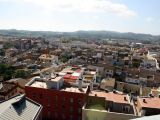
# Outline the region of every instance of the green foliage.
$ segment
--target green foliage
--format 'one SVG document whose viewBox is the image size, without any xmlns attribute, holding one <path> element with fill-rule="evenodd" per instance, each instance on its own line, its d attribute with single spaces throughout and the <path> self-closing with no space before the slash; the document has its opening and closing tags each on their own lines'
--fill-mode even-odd
<svg viewBox="0 0 160 120">
<path fill-rule="evenodd" d="M 5 56 L 5 52 L 4 49 L 0 49 L 0 54 L 1 56 Z"/>
<path fill-rule="evenodd" d="M 0 64 L 0 75 L 4 77 L 4 80 L 8 80 L 14 78 L 12 77 L 19 78 L 24 78 L 28 75 L 30 74 L 24 70 L 20 69 L 17 70 L 13 67 L 9 65 L 4 64 Z"/>
<path fill-rule="evenodd" d="M 21 70 L 16 70 L 15 75 L 16 78 L 25 78 L 26 76 L 26 71 L 24 70 L 19 69 Z"/>
<path fill-rule="evenodd" d="M 34 37 L 51 38 L 55 37 L 59 38 L 63 37 L 64 38 L 72 38 L 73 36 L 74 40 L 76 38 L 80 39 L 79 38 L 100 39 L 104 39 L 109 38 L 109 40 L 114 39 L 123 39 L 139 41 L 146 41 L 146 40 L 151 42 L 154 41 L 159 41 L 160 37 L 160 36 L 155 36 L 148 34 L 144 34 L 128 33 L 122 33 L 111 31 L 85 31 L 69 32 L 61 32 L 61 34 L 59 34 L 59 32 L 42 31 L 32 31 L 18 30 L 13 29 L 9 30 L 0 30 L 0 32 L 2 35 L 17 36 L 21 37 L 23 36 L 30 37 L 30 36 Z"/>
<path fill-rule="evenodd" d="M 94 109 L 101 110 L 105 110 L 105 106 L 104 108 L 103 106 L 99 104 L 94 104 L 96 105 L 92 105 L 87 108 L 90 109 Z"/>
<path fill-rule="evenodd" d="M 13 45 L 11 43 L 7 42 L 4 44 L 4 49 L 7 49 L 12 47 Z"/>
<path fill-rule="evenodd" d="M 135 59 L 132 61 L 132 67 L 137 68 L 139 67 L 141 62 L 143 61 Z"/>
<path fill-rule="evenodd" d="M 14 73 L 15 69 L 15 68 L 9 65 L 4 64 L 0 64 L 0 75 L 4 76 L 4 80 L 6 80 L 11 79 Z"/>
<path fill-rule="evenodd" d="M 68 61 L 68 60 L 72 58 L 72 55 L 69 53 L 65 53 L 61 54 L 61 56 L 59 58 L 60 61 L 64 63 Z"/>
<path fill-rule="evenodd" d="M 91 110 L 85 110 L 86 114 L 86 120 L 107 120 L 107 114 L 108 113 L 99 111 Z"/>
<path fill-rule="evenodd" d="M 67 40 L 64 39 L 60 41 L 63 43 L 69 43 L 71 41 Z"/>
</svg>

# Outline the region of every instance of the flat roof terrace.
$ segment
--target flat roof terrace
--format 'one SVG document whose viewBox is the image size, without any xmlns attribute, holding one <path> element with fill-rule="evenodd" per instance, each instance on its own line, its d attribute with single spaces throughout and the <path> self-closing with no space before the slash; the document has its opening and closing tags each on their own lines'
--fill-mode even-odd
<svg viewBox="0 0 160 120">
<path fill-rule="evenodd" d="M 32 81 L 26 85 L 27 87 L 27 85 L 31 87 L 33 87 L 45 89 L 49 89 L 47 86 L 46 82 L 43 80 L 34 80 Z M 80 93 L 86 93 L 87 92 L 87 88 L 84 88 L 80 89 L 77 87 L 69 87 L 64 85 L 63 87 L 58 90 L 61 91 L 69 92 Z"/>
</svg>

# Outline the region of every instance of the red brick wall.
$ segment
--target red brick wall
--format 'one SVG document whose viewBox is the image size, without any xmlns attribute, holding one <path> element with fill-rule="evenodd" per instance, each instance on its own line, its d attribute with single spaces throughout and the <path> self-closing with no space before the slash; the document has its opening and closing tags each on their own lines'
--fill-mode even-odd
<svg viewBox="0 0 160 120">
<path fill-rule="evenodd" d="M 43 106 L 43 118 L 48 119 L 46 118 L 57 120 L 70 120 L 70 118 L 71 116 L 73 120 L 77 120 L 81 119 L 82 113 L 82 107 L 84 104 L 86 98 L 86 94 L 78 93 L 68 92 L 55 90 L 49 89 L 36 88 L 27 86 L 25 88 L 26 96 L 31 99 L 37 102 Z M 73 98 L 73 103 L 70 102 L 70 98 Z M 73 109 L 73 111 L 71 111 L 71 106 Z M 80 112 L 79 113 L 79 109 L 78 111 L 79 107 L 80 108 Z M 57 99 L 56 101 L 56 97 L 57 95 Z M 65 97 L 65 101 L 64 99 Z M 79 102 L 80 101 L 82 102 Z"/>
</svg>

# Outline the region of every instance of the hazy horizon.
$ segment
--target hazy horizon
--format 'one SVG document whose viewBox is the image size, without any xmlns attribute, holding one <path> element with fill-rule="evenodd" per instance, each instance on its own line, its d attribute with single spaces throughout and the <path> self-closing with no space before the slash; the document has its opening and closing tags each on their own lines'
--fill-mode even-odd
<svg viewBox="0 0 160 120">
<path fill-rule="evenodd" d="M 123 33 L 121 34 L 126 33 L 130 33 L 139 34 L 143 34 L 155 36 L 160 36 L 160 34 L 155 34 L 147 33 L 143 33 L 129 32 L 130 31 L 126 32 L 115 31 L 107 30 L 82 30 L 68 31 L 58 31 L 44 30 L 34 30 L 20 29 L 16 29 L 12 28 L 14 29 L 0 29 L 1 30 L 7 30 L 5 31 L 9 30 L 8 31 L 10 30 L 23 31 L 38 32 L 63 32 L 61 33 L 65 32 L 63 33 L 68 32 L 69 32 L 69 33 L 82 31 L 87 32 L 93 32 L 91 31 L 98 32 L 104 31 L 107 32 L 112 32 Z"/>
</svg>

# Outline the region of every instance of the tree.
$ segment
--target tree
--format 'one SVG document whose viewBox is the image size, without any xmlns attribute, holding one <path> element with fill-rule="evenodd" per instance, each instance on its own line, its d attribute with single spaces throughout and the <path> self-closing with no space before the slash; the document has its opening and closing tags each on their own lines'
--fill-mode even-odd
<svg viewBox="0 0 160 120">
<path fill-rule="evenodd" d="M 66 62 L 73 57 L 72 56 L 70 53 L 62 53 L 59 58 L 60 61 L 65 63 Z"/>
<path fill-rule="evenodd" d="M 1 56 L 5 56 L 5 52 L 4 49 L 0 49 L 0 54 Z"/>
<path fill-rule="evenodd" d="M 12 78 L 14 71 L 13 69 L 7 69 L 4 74 L 4 80 L 8 80 Z"/>
<path fill-rule="evenodd" d="M 139 67 L 141 62 L 142 62 L 142 60 L 134 59 L 133 58 L 132 65 L 134 68 L 138 68 Z"/>
<path fill-rule="evenodd" d="M 26 71 L 24 70 L 16 70 L 15 75 L 16 78 L 22 78 L 26 77 Z"/>
<path fill-rule="evenodd" d="M 15 71 L 15 68 L 9 65 L 4 64 L 0 64 L 0 75 L 4 77 L 4 81 L 5 80 L 11 79 Z"/>
<path fill-rule="evenodd" d="M 13 45 L 11 43 L 7 42 L 4 44 L 4 49 L 7 49 L 12 47 Z"/>
</svg>

